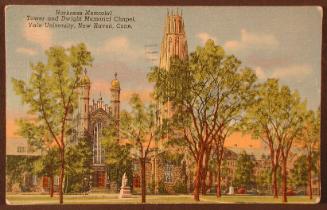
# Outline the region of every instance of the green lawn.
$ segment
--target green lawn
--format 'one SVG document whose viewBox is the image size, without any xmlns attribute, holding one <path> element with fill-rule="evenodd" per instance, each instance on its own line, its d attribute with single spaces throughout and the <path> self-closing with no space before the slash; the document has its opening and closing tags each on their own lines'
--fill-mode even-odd
<svg viewBox="0 0 327 210">
<path fill-rule="evenodd" d="M 222 198 L 218 199 L 213 195 L 200 196 L 200 202 L 194 202 L 192 195 L 149 195 L 146 197 L 147 203 L 158 204 L 179 204 L 188 203 L 192 204 L 197 203 L 203 204 L 201 203 L 281 203 L 281 199 L 275 199 L 270 196 L 257 196 L 243 195 L 223 196 Z M 131 198 L 118 199 L 118 194 L 91 194 L 87 195 L 64 195 L 64 203 L 67 204 L 139 204 L 141 199 L 140 195 L 135 195 Z M 8 194 L 6 196 L 8 204 L 16 205 L 37 204 L 58 204 L 58 197 L 51 198 L 47 195 L 33 194 Z M 318 200 L 315 198 L 310 201 L 307 196 L 288 196 L 289 203 L 314 203 Z"/>
</svg>

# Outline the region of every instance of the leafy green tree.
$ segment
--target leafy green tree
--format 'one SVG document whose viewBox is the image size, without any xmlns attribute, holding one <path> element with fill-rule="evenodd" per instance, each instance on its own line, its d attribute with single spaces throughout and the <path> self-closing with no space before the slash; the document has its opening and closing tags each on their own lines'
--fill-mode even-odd
<svg viewBox="0 0 327 210">
<path fill-rule="evenodd" d="M 269 188 L 270 185 L 271 187 L 271 171 L 268 167 L 267 169 L 261 171 L 261 172 L 256 178 L 256 185 L 257 187 L 259 192 L 262 193 L 266 193 L 268 188 Z"/>
<path fill-rule="evenodd" d="M 183 141 L 189 152 L 193 157 L 196 163 L 194 186 L 194 199 L 199 201 L 199 193 L 200 189 L 203 170 L 207 168 L 211 149 L 212 149 L 215 142 L 216 152 L 220 154 L 218 161 L 218 172 L 220 172 L 225 139 L 233 130 L 242 114 L 242 110 L 253 97 L 252 90 L 256 77 L 252 70 L 247 68 L 241 69 L 239 60 L 233 56 L 226 55 L 223 48 L 216 45 L 212 40 L 208 40 L 204 47 L 198 47 L 195 52 L 191 53 L 188 61 L 182 61 L 177 58 L 172 58 L 170 68 L 168 71 L 156 67 L 152 69 L 148 76 L 149 81 L 154 83 L 155 88 L 154 95 L 156 100 L 165 103 L 169 102 L 171 104 L 173 116 L 169 125 L 173 127 L 171 136 L 177 135 L 176 142 Z M 220 179 L 218 178 L 217 196 L 220 196 Z"/>
<path fill-rule="evenodd" d="M 117 139 L 116 128 L 115 126 L 108 126 L 108 128 L 104 129 L 103 137 L 102 142 L 104 147 L 107 150 L 105 163 L 106 163 L 108 169 L 110 181 L 116 181 L 117 190 L 119 190 L 122 179 L 123 174 L 126 173 L 126 174 L 130 183 L 132 179 L 132 170 L 133 164 L 131 155 L 131 151 L 132 145 L 127 142 L 121 142 Z M 113 121 L 111 125 L 115 125 Z"/>
<path fill-rule="evenodd" d="M 49 193 L 50 197 L 53 197 L 54 189 L 54 176 L 58 173 L 59 163 L 58 156 L 58 152 L 56 148 L 51 148 L 51 137 L 47 129 L 42 121 L 29 120 L 22 118 L 16 121 L 18 127 L 18 134 L 26 139 L 29 146 L 30 150 L 37 151 L 41 152 L 41 156 L 35 160 L 34 166 L 36 174 L 40 176 L 46 176 L 50 178 L 50 184 Z"/>
<path fill-rule="evenodd" d="M 33 119 L 21 118 L 16 121 L 16 123 L 18 127 L 17 134 L 18 134 L 26 139 L 29 146 L 31 150 L 36 151 L 34 150 L 43 151 L 47 151 L 49 148 L 52 142 L 52 138 L 47 129 L 46 126 L 43 121 L 39 121 L 35 119 Z"/>
<path fill-rule="evenodd" d="M 300 138 L 303 127 L 303 121 L 305 116 L 306 110 L 306 104 L 302 102 L 298 92 L 292 92 L 288 87 L 284 86 L 280 88 L 280 100 L 278 113 L 277 117 L 277 124 L 274 124 L 274 128 L 276 133 L 276 137 L 280 145 L 281 151 L 281 156 L 282 166 L 281 164 L 282 172 L 282 201 L 287 203 L 287 180 L 288 176 L 287 165 L 289 154 L 292 148 L 293 144 L 296 139 Z"/>
<path fill-rule="evenodd" d="M 65 161 L 66 135 L 69 128 L 69 117 L 78 103 L 77 98 L 79 85 L 80 87 L 82 73 L 84 68 L 91 65 L 93 59 L 90 52 L 86 48 L 85 44 L 82 43 L 67 49 L 58 46 L 52 47 L 46 51 L 47 63 L 39 62 L 36 64 L 31 64 L 31 75 L 29 81 L 27 82 L 20 80 L 12 79 L 13 85 L 17 95 L 21 96 L 22 102 L 28 105 L 28 112 L 31 114 L 46 127 L 47 131 L 51 137 L 50 141 L 54 141 L 58 149 L 58 156 L 60 156 L 59 197 L 60 204 L 63 204 L 63 182 L 65 167 Z"/>
<path fill-rule="evenodd" d="M 131 112 L 123 111 L 121 114 L 121 121 L 120 126 L 122 139 L 126 139 L 129 143 L 129 144 L 133 146 L 132 151 L 133 156 L 138 159 L 141 167 L 141 179 L 142 197 L 141 199 L 142 203 L 146 203 L 146 169 L 145 164 L 150 155 L 151 151 L 151 146 L 162 136 L 160 127 L 156 123 L 156 114 L 155 105 L 151 104 L 147 106 L 142 102 L 140 98 L 137 94 L 133 94 L 130 100 Z"/>
<path fill-rule="evenodd" d="M 34 164 L 38 157 L 34 156 L 17 156 L 11 155 L 6 157 L 6 171 L 5 169 L 7 182 L 6 181 L 7 189 L 8 191 L 12 191 L 12 188 L 15 183 L 18 183 L 20 188 L 24 191 L 28 190 L 28 186 L 26 186 L 24 182 L 23 175 L 27 172 L 33 172 L 34 170 L 33 171 Z"/>
<path fill-rule="evenodd" d="M 307 187 L 307 166 L 306 157 L 303 155 L 301 155 L 295 160 L 294 165 L 290 172 L 291 172 L 291 176 L 292 182 L 293 183 L 295 187 Z"/>
<path fill-rule="evenodd" d="M 239 156 L 237 160 L 236 167 L 235 175 L 234 179 L 233 184 L 237 186 L 247 188 L 245 189 L 250 189 L 254 187 L 255 183 L 254 170 L 255 164 L 255 160 L 254 156 L 250 155 L 248 155 L 244 150 Z"/>
<path fill-rule="evenodd" d="M 286 202 L 287 200 L 286 194 L 287 190 L 287 163 L 289 152 L 292 147 L 294 139 L 300 134 L 304 115 L 305 105 L 301 100 L 299 94 L 290 90 L 289 87 L 280 85 L 277 79 L 269 79 L 264 83 L 258 86 L 254 104 L 247 111 L 247 116 L 244 118 L 246 130 L 251 131 L 254 138 L 259 138 L 264 144 L 268 146 L 270 153 L 273 195 L 276 199 L 278 196 L 277 170 L 280 165 L 282 167 L 283 181 L 282 189 L 283 195 L 283 201 Z"/>
<path fill-rule="evenodd" d="M 260 194 L 266 194 L 270 193 L 268 191 L 269 188 L 272 184 L 271 166 L 269 167 L 269 162 L 270 162 L 269 158 L 270 158 L 268 155 L 262 154 L 259 161 L 261 161 L 260 162 L 257 167 L 256 170 L 260 171 L 259 172 L 255 178 L 256 178 L 256 185 L 258 190 Z M 277 177 L 279 177 L 280 178 L 279 173 Z M 280 185 L 281 184 L 277 185 L 280 186 Z M 261 167 L 264 166 L 263 168 Z M 267 163 L 268 165 L 266 165 Z M 278 171 L 280 171 L 279 169 Z M 280 179 L 278 180 L 280 181 Z M 280 183 L 279 181 L 278 183 Z"/>
<path fill-rule="evenodd" d="M 246 118 L 245 117 L 246 123 L 245 121 L 246 131 L 251 130 L 253 138 L 259 138 L 264 144 L 268 146 L 270 153 L 271 166 L 272 184 L 272 188 L 274 197 L 277 198 L 278 196 L 277 173 L 277 169 L 279 165 L 280 157 L 280 152 L 281 148 L 276 138 L 276 135 L 274 129 L 276 110 L 279 108 L 277 102 L 279 98 L 279 84 L 277 80 L 270 79 L 265 82 L 267 83 L 261 84 L 258 88 L 258 92 L 256 98 L 255 97 L 256 102 L 253 106 L 249 107 Z"/>
<path fill-rule="evenodd" d="M 294 165 L 290 172 L 291 177 L 290 177 L 294 187 L 298 188 L 301 187 L 308 188 L 308 190 L 307 194 L 312 196 L 312 188 L 310 191 L 310 184 L 308 181 L 310 174 L 314 174 L 318 175 L 319 171 L 318 167 L 316 164 L 312 164 L 310 173 L 308 170 L 308 165 L 309 163 L 306 155 L 301 155 L 295 160 Z M 319 153 L 316 152 L 312 154 L 312 160 L 314 163 L 318 161 L 319 157 Z"/>
<path fill-rule="evenodd" d="M 46 176 L 50 178 L 50 184 L 49 193 L 50 197 L 53 197 L 54 189 L 54 176 L 58 174 L 58 170 L 60 166 L 60 162 L 57 154 L 58 154 L 57 148 L 48 148 L 48 150 L 38 158 L 34 165 L 34 169 L 38 176 Z"/>
<path fill-rule="evenodd" d="M 92 173 L 92 159 L 93 161 L 92 143 L 89 136 L 85 135 L 86 136 L 78 138 L 77 143 L 69 146 L 66 150 L 66 163 L 67 161 L 66 168 L 66 181 L 65 192 L 86 192 L 89 188 L 89 178 Z"/>
<path fill-rule="evenodd" d="M 319 108 L 316 112 L 312 111 L 308 111 L 304 119 L 304 125 L 300 139 L 300 143 L 304 151 L 307 163 L 306 165 L 307 175 L 307 183 L 309 192 L 308 194 L 310 199 L 312 199 L 312 170 L 316 167 L 315 163 L 316 164 L 318 160 L 314 160 L 313 155 L 314 157 L 314 153 L 319 153 L 320 133 L 320 110 Z"/>
</svg>

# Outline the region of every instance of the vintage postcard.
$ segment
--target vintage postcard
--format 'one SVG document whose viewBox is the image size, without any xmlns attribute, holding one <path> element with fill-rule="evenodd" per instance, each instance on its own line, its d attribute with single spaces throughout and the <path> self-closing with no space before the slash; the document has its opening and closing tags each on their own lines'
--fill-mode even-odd
<svg viewBox="0 0 327 210">
<path fill-rule="evenodd" d="M 8 205 L 49 204 L 133 204 L 262 203 L 317 203 L 320 199 L 320 119 L 322 8 L 317 6 L 260 7 L 188 6 L 54 6 L 10 5 L 5 9 L 6 74 L 6 201 Z"/>
</svg>

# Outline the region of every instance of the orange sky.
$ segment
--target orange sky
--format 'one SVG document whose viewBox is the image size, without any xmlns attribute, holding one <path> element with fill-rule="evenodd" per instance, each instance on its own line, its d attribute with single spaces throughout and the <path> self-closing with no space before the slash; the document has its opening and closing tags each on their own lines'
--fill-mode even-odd
<svg viewBox="0 0 327 210">
<path fill-rule="evenodd" d="M 243 135 L 242 133 L 235 133 L 226 139 L 225 146 L 228 147 L 234 147 L 248 149 L 263 149 L 264 147 L 262 143 L 259 139 L 255 139 L 251 138 L 251 135 L 247 134 Z M 7 138 L 15 138 L 20 137 L 16 134 L 17 130 L 17 126 L 14 118 L 7 118 L 6 127 L 6 132 Z"/>
<path fill-rule="evenodd" d="M 262 149 L 265 147 L 259 139 L 253 139 L 250 134 L 243 134 L 239 132 L 233 134 L 226 139 L 225 146 L 228 147 L 235 147 L 247 149 Z"/>
<path fill-rule="evenodd" d="M 6 123 L 6 134 L 7 138 L 14 138 L 19 137 L 15 134 L 17 127 L 15 123 L 15 119 L 10 118 L 12 119 L 7 118 Z"/>
</svg>

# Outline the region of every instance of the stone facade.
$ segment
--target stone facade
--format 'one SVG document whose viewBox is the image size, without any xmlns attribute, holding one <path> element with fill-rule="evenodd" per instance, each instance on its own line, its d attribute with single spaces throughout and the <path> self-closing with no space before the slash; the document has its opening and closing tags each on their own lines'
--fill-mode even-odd
<svg viewBox="0 0 327 210">
<path fill-rule="evenodd" d="M 73 122 L 75 122 L 77 133 L 76 137 L 83 136 L 87 133 L 93 146 L 93 163 L 92 167 L 94 172 L 91 178 L 92 179 L 93 187 L 98 188 L 104 188 L 110 183 L 107 183 L 107 169 L 105 165 L 105 158 L 107 150 L 103 148 L 102 141 L 103 130 L 111 126 L 115 126 L 116 131 L 118 140 L 119 136 L 120 104 L 120 83 L 117 77 L 117 73 L 115 73 L 115 78 L 112 80 L 110 90 L 111 96 L 110 100 L 112 105 L 105 104 L 101 94 L 97 101 L 94 100 L 90 101 L 90 93 L 91 83 L 86 71 L 85 72 L 82 78 L 82 84 L 79 90 L 79 103 L 77 111 L 74 117 Z"/>
</svg>

